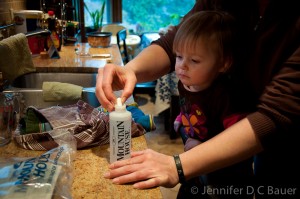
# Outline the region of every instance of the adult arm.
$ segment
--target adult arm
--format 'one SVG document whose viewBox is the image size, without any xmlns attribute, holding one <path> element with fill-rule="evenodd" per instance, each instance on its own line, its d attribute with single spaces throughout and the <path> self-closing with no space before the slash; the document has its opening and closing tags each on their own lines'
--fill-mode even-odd
<svg viewBox="0 0 300 199">
<path fill-rule="evenodd" d="M 296 129 L 299 129 L 300 117 L 300 84 L 299 80 L 300 76 L 300 47 L 298 47 L 292 55 L 282 65 L 280 70 L 273 76 L 272 80 L 265 88 L 263 93 L 260 97 L 260 101 L 258 105 L 258 110 L 254 113 L 249 115 L 248 118 L 254 130 L 264 146 L 265 147 L 275 147 L 282 143 L 289 143 L 299 135 Z M 273 141 L 274 136 L 279 138 L 277 143 Z"/>
</svg>

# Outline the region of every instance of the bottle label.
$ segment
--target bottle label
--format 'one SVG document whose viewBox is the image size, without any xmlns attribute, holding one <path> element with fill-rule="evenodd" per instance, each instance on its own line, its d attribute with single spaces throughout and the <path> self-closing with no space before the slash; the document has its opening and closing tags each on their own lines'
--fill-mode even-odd
<svg viewBox="0 0 300 199">
<path fill-rule="evenodd" d="M 131 121 L 124 121 L 110 120 L 110 161 L 111 163 L 117 161 L 125 159 L 130 158 L 131 142 Z"/>
</svg>

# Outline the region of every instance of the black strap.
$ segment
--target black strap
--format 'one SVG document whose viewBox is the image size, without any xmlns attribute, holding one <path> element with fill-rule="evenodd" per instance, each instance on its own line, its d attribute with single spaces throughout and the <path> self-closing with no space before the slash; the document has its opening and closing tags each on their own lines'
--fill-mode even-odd
<svg viewBox="0 0 300 199">
<path fill-rule="evenodd" d="M 175 155 L 173 156 L 174 158 L 177 170 L 178 175 L 179 177 L 179 181 L 181 184 L 185 183 L 185 178 L 182 166 L 181 161 L 179 157 L 179 155 Z"/>
</svg>

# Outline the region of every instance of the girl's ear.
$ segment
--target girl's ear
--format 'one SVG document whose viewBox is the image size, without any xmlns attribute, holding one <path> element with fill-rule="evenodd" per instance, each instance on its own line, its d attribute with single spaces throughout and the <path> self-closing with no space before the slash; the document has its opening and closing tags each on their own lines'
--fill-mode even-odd
<svg viewBox="0 0 300 199">
<path fill-rule="evenodd" d="M 230 68 L 233 62 L 231 57 L 229 58 L 228 58 L 224 61 L 223 68 L 222 66 L 219 70 L 220 73 L 226 73 Z"/>
</svg>

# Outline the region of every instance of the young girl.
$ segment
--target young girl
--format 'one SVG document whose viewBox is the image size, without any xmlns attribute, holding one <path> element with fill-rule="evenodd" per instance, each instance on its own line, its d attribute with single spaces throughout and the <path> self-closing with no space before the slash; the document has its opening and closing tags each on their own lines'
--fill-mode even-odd
<svg viewBox="0 0 300 199">
<path fill-rule="evenodd" d="M 236 44 L 235 39 L 235 21 L 230 15 L 224 12 L 212 11 L 203 11 L 193 15 L 189 18 L 180 26 L 174 39 L 173 48 L 176 57 L 175 72 L 179 79 L 178 85 L 180 112 L 174 123 L 174 128 L 181 136 L 185 147 L 185 151 L 189 150 L 198 145 L 215 136 L 239 120 L 245 117 L 246 113 L 241 113 L 234 95 L 235 93 L 231 72 L 236 67 L 234 60 Z M 248 160 L 234 165 L 182 183 L 178 196 L 178 198 L 192 198 L 207 195 L 209 191 L 208 189 L 215 190 L 212 195 L 222 198 L 240 198 L 243 193 L 243 198 L 254 197 L 246 193 L 246 186 L 250 186 L 253 172 L 251 168 L 252 160 Z M 235 195 L 230 193 L 230 187 L 236 188 L 240 192 Z M 195 188 L 197 188 L 197 193 L 194 192 Z"/>
</svg>

